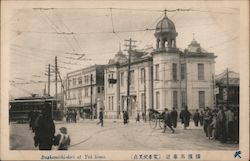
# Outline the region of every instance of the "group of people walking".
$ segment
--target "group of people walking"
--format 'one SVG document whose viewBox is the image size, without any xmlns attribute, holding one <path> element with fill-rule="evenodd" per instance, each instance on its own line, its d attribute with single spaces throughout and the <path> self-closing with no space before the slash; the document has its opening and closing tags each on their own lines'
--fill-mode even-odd
<svg viewBox="0 0 250 161">
<path fill-rule="evenodd" d="M 72 122 L 76 123 L 77 121 L 77 114 L 76 110 L 68 110 L 65 115 L 66 121 L 68 123 L 72 123 Z"/>
</svg>

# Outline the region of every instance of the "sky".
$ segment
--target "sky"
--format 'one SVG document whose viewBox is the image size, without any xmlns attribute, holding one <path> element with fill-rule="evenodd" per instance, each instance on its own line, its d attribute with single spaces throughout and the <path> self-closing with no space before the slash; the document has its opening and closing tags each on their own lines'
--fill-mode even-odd
<svg viewBox="0 0 250 161">
<path fill-rule="evenodd" d="M 73 8 L 35 9 L 29 8 L 13 10 L 9 19 L 5 19 L 5 22 L 10 24 L 10 38 L 9 53 L 10 59 L 9 63 L 10 67 L 10 82 L 11 80 L 10 93 L 11 97 L 23 96 L 32 93 L 42 94 L 45 84 L 38 81 L 47 81 L 47 77 L 45 73 L 48 64 L 54 65 L 55 61 L 55 56 L 57 56 L 59 69 L 61 76 L 65 77 L 66 73 L 78 69 L 97 64 L 107 64 L 109 59 L 113 58 L 118 51 L 120 44 L 123 51 L 124 49 L 125 39 L 131 38 L 136 41 L 137 49 L 142 49 L 153 46 L 155 49 L 155 43 L 154 30 L 145 30 L 148 29 L 154 29 L 156 25 L 164 16 L 164 9 L 172 10 L 178 8 L 157 7 L 159 8 L 116 8 L 110 9 L 111 6 L 107 8 L 94 8 L 90 9 L 82 8 Z M 188 44 L 192 41 L 193 35 L 203 48 L 209 52 L 213 52 L 217 56 L 215 66 L 215 73 L 218 74 L 227 68 L 236 72 L 239 72 L 240 22 L 240 11 L 234 8 L 193 8 L 189 11 L 185 11 L 167 12 L 167 16 L 175 23 L 176 31 L 178 32 L 177 43 L 177 47 L 182 49 L 187 48 Z M 52 92 L 55 84 L 51 84 Z M 27 82 L 30 84 L 17 84 Z"/>
</svg>

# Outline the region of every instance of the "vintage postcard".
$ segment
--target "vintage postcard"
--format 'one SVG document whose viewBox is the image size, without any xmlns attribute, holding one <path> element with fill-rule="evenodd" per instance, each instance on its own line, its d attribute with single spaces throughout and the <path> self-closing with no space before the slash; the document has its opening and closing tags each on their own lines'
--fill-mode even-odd
<svg viewBox="0 0 250 161">
<path fill-rule="evenodd" d="M 235 160 L 244 161 L 249 159 L 249 0 L 241 1 L 2 1 L 1 6 L 1 160 L 163 160 Z"/>
</svg>

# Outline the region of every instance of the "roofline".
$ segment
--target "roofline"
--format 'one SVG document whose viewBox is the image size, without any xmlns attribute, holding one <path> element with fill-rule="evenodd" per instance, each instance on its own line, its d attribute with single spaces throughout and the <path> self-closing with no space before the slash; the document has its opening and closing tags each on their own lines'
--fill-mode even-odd
<svg viewBox="0 0 250 161">
<path fill-rule="evenodd" d="M 96 69 L 98 67 L 105 67 L 105 65 L 100 65 L 97 64 L 87 67 L 75 70 L 70 72 L 65 75 L 69 76 L 67 75 L 72 74 L 76 72 L 89 69 L 94 68 Z"/>
</svg>

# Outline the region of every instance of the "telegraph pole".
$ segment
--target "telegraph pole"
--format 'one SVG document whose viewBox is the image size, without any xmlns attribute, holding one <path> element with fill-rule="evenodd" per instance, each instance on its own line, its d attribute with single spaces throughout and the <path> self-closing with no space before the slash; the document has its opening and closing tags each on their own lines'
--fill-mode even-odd
<svg viewBox="0 0 250 161">
<path fill-rule="evenodd" d="M 146 121 L 146 68 L 144 68 L 144 118 L 145 120 L 143 121 Z"/>
<path fill-rule="evenodd" d="M 226 75 L 226 79 L 227 91 L 227 101 L 226 99 L 227 103 L 227 109 L 229 105 L 229 72 L 227 67 Z"/>
<path fill-rule="evenodd" d="M 129 107 L 130 93 L 130 72 L 131 60 L 131 56 L 132 48 L 137 46 L 131 44 L 134 42 L 138 42 L 134 40 L 133 40 L 130 38 L 129 40 L 125 40 L 125 42 L 129 42 L 129 45 L 125 44 L 126 47 L 129 47 L 128 52 L 129 56 L 128 57 L 128 70 L 127 85 L 127 110 L 131 116 L 132 112 L 132 110 L 131 112 Z"/>
<path fill-rule="evenodd" d="M 58 72 L 57 63 L 57 56 L 55 56 L 55 93 L 56 105 L 56 109 L 57 107 L 57 76 Z"/>
<path fill-rule="evenodd" d="M 92 105 L 93 101 L 92 103 L 93 99 L 92 101 L 93 89 L 92 88 L 93 84 L 92 83 L 93 79 L 93 75 L 91 73 L 90 83 L 91 87 L 90 85 L 91 91 L 91 99 L 90 97 L 91 101 L 90 99 L 91 105 L 91 119 L 93 119 L 93 107 Z"/>
<path fill-rule="evenodd" d="M 50 63 L 48 66 L 48 96 L 50 96 Z"/>
</svg>

